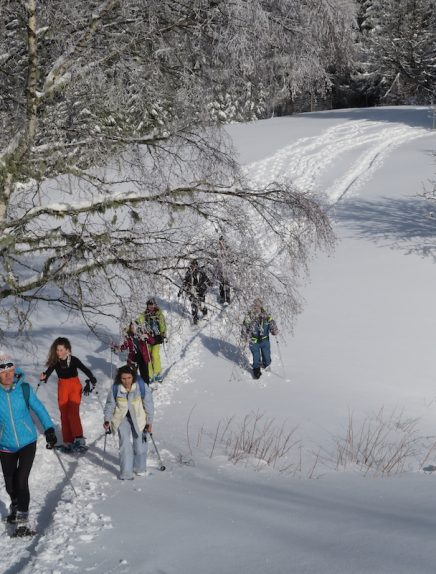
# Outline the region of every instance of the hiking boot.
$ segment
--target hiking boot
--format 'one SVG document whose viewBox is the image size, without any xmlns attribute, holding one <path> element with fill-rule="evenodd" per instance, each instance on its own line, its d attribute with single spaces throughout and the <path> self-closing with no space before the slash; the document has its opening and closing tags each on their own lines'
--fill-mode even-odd
<svg viewBox="0 0 436 574">
<path fill-rule="evenodd" d="M 258 367 L 253 369 L 253 375 L 254 379 L 259 379 L 262 373 L 260 367 Z"/>
<path fill-rule="evenodd" d="M 197 325 L 198 321 L 198 316 L 194 316 L 193 319 L 193 324 L 196 325 Z"/>
<path fill-rule="evenodd" d="M 16 520 L 12 521 L 14 524 L 27 526 L 28 524 L 28 519 L 29 515 L 28 511 L 18 511 L 17 509 L 15 519 Z"/>
<path fill-rule="evenodd" d="M 83 452 L 87 450 L 86 441 L 84 437 L 76 437 L 72 445 L 72 450 L 75 452 Z"/>
<path fill-rule="evenodd" d="M 206 307 L 205 306 L 202 310 L 203 317 L 207 315 L 208 311 Z"/>
<path fill-rule="evenodd" d="M 7 522 L 10 523 L 14 523 L 16 522 L 17 510 L 17 503 L 12 502 L 10 505 L 9 510 L 9 514 L 6 519 Z"/>
</svg>

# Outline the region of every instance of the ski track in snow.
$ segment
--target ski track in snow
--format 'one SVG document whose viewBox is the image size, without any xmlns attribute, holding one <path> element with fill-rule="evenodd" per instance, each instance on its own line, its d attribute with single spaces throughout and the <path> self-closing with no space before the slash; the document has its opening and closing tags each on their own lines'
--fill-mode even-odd
<svg viewBox="0 0 436 574">
<path fill-rule="evenodd" d="M 103 440 L 101 434 L 88 440 L 89 450 L 86 455 L 71 455 L 59 454 L 66 471 L 62 469 L 55 452 L 46 449 L 44 436 L 39 438 L 37 452 L 30 479 L 31 500 L 30 511 L 31 523 L 37 528 L 37 535 L 32 538 L 11 540 L 5 527 L 0 537 L 0 550 L 3 564 L 9 565 L 8 574 L 54 574 L 69 571 L 81 572 L 80 561 L 80 549 L 77 548 L 76 543 L 92 543 L 102 528 L 111 528 L 111 517 L 93 512 L 93 502 L 104 500 L 108 481 L 108 475 L 101 456 Z M 86 428 L 91 429 L 91 421 L 101 420 L 101 406 L 96 400 L 86 406 L 86 414 L 82 418 Z M 2 498 L 7 509 L 10 501 L 4 492 Z M 70 479 L 77 493 L 76 498 L 70 485 Z M 98 431 L 93 423 L 94 431 Z"/>
<path fill-rule="evenodd" d="M 332 203 L 336 202 L 350 192 L 356 192 L 372 175 L 381 165 L 391 151 L 402 144 L 417 138 L 432 135 L 431 130 L 377 121 L 357 120 L 331 127 L 319 135 L 300 139 L 296 142 L 280 150 L 271 157 L 245 166 L 245 171 L 248 177 L 254 184 L 265 185 L 271 181 L 282 182 L 289 179 L 300 189 L 306 192 L 323 191 Z M 340 158 L 342 167 L 344 160 L 343 155 L 351 153 L 358 158 L 353 160 L 345 173 L 334 181 L 327 189 L 321 189 L 321 178 Z"/>
<path fill-rule="evenodd" d="M 37 535 L 32 538 L 11 539 L 4 524 L 0 539 L 0 550 L 3 564 L 8 565 L 7 574 L 60 574 L 66 571 L 81 572 L 79 543 L 89 544 L 95 540 L 102 528 L 112 528 L 111 517 L 93 512 L 93 503 L 105 499 L 106 493 L 118 474 L 118 440 L 111 436 L 107 438 L 106 451 L 104 456 L 104 435 L 98 424 L 102 419 L 102 408 L 111 383 L 108 379 L 101 382 L 102 392 L 82 399 L 81 416 L 90 449 L 83 455 L 58 454 L 65 468 L 68 479 L 54 452 L 46 449 L 44 436 L 39 437 L 36 457 L 30 477 L 31 503 L 30 509 L 31 523 L 37 530 Z M 168 350 L 162 346 L 161 355 L 165 380 L 154 392 L 156 414 L 155 423 L 159 421 L 165 406 L 171 403 L 174 393 L 183 385 L 193 383 L 192 372 L 199 363 L 200 333 L 211 326 L 213 320 L 201 321 L 197 327 L 191 327 L 190 319 L 186 317 L 181 336 L 174 337 Z M 166 462 L 176 461 L 176 456 L 168 450 L 159 447 L 159 441 L 155 438 L 161 457 Z M 158 467 L 153 447 L 149 447 L 148 467 L 151 472 Z M 3 488 L 2 497 L 2 514 L 6 515 L 9 504 L 9 498 Z M 74 495 L 69 481 L 73 484 L 78 496 Z M 52 413 L 56 422 L 59 413 Z"/>
<path fill-rule="evenodd" d="M 36 458 L 30 479 L 32 521 L 38 532 L 34 538 L 11 540 L 4 526 L 0 538 L 0 551 L 6 574 L 59 574 L 66 571 L 81 572 L 80 544 L 88 544 L 94 541 L 102 528 L 112 528 L 111 518 L 93 511 L 94 502 L 104 500 L 108 485 L 112 484 L 118 469 L 117 463 L 118 451 L 114 438 L 108 438 L 106 458 L 103 453 L 104 437 L 96 421 L 102 421 L 102 408 L 100 402 L 104 402 L 106 397 L 104 393 L 83 399 L 82 417 L 90 448 L 86 455 L 60 455 L 68 476 L 77 492 L 76 497 L 54 452 L 46 450 L 44 437 L 39 438 Z M 245 166 L 245 171 L 250 180 L 257 185 L 264 185 L 271 181 L 283 181 L 289 179 L 303 191 L 321 191 L 321 179 L 340 157 L 349 154 L 349 168 L 324 191 L 331 202 L 335 203 L 364 184 L 394 148 L 408 141 L 431 134 L 430 130 L 383 122 L 359 120 L 346 122 L 327 129 L 318 136 L 303 138 L 279 151 L 271 157 Z M 156 423 L 160 420 L 166 405 L 170 404 L 181 385 L 192 384 L 192 370 L 199 365 L 200 333 L 206 329 L 213 333 L 218 323 L 225 319 L 225 314 L 212 312 L 208 320 L 194 329 L 187 318 L 182 333 L 173 339 L 169 348 L 161 347 L 164 381 L 155 391 Z M 247 384 L 266 386 L 271 375 L 280 376 L 273 372 L 265 373 L 258 382 L 251 379 L 251 374 L 246 372 Z M 175 460 L 174 454 L 167 450 L 159 449 L 163 461 Z M 10 499 L 2 489 L 2 513 L 6 514 Z M 154 469 L 157 465 L 151 446 L 148 467 Z M 244 376 L 239 365 L 232 369 L 232 376 Z M 111 385 L 108 378 L 105 385 L 106 392 Z"/>
</svg>

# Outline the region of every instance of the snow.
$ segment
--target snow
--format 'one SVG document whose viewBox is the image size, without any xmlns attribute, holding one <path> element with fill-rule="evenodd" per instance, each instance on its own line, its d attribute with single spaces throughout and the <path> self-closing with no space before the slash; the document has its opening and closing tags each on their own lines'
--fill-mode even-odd
<svg viewBox="0 0 436 574">
<path fill-rule="evenodd" d="M 339 241 L 334 254 L 316 256 L 311 265 L 311 282 L 304 286 L 305 306 L 293 334 L 283 333 L 272 342 L 273 368 L 256 381 L 235 362 L 237 341 L 222 341 L 227 314 L 216 305 L 214 293 L 209 295 L 210 317 L 193 328 L 187 318 L 182 332 L 173 331 L 162 354 L 165 381 L 154 393 L 157 411 L 153 434 L 167 470 L 161 472 L 151 444 L 148 475 L 127 483 L 117 480 L 117 450 L 114 437 L 104 439 L 101 408 L 110 384 L 111 356 L 108 347 L 89 334 L 77 318 L 51 308 L 34 318 L 34 353 L 15 349 L 35 385 L 49 345 L 56 336 L 69 335 L 74 352 L 97 373 L 99 393 L 82 399 L 82 416 L 90 450 L 83 456 L 60 455 L 66 474 L 53 452 L 45 450 L 42 436 L 31 476 L 31 511 L 39 534 L 31 540 L 11 540 L 4 531 L 0 535 L 1 573 L 47 574 L 72 572 L 198 574 L 202 573 L 397 574 L 433 572 L 435 562 L 433 501 L 436 475 L 422 472 L 423 465 L 435 462 L 436 453 L 426 455 L 435 440 L 434 419 L 435 402 L 433 352 L 435 324 L 434 221 L 429 215 L 431 206 L 418 196 L 434 176 L 435 131 L 431 131 L 431 110 L 422 106 L 319 112 L 228 127 L 249 177 L 258 181 L 291 177 L 303 188 L 325 196 Z M 403 472 L 386 478 L 349 464 L 336 470 L 337 442 L 346 436 L 350 415 L 356 427 L 382 409 L 385 417 L 416 419 L 416 443 Z M 232 416 L 229 428 L 236 429 L 250 413 L 294 432 L 288 471 L 279 471 L 250 455 L 234 465 L 219 437 Z M 37 391 L 58 423 L 55 381 L 51 379 Z M 9 499 L 3 488 L 0 492 L 0 509 L 5 515 Z M 173 303 L 164 309 L 171 323 L 179 308 Z M 107 327 L 115 340 L 118 325 Z"/>
</svg>

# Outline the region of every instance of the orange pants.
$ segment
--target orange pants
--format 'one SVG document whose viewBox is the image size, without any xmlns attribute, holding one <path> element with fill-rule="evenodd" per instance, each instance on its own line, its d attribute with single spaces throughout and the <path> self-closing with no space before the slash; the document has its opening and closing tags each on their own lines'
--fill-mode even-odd
<svg viewBox="0 0 436 574">
<path fill-rule="evenodd" d="M 64 443 L 72 443 L 76 437 L 83 437 L 83 431 L 79 411 L 82 393 L 82 386 L 78 377 L 58 380 L 58 402 L 61 418 L 62 434 Z"/>
</svg>

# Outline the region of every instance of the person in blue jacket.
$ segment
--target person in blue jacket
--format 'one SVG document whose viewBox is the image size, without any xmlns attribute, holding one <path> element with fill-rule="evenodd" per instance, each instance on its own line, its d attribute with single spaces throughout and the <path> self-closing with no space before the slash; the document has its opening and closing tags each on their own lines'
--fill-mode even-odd
<svg viewBox="0 0 436 574">
<path fill-rule="evenodd" d="M 28 526 L 28 515 L 30 496 L 28 481 L 36 451 L 37 431 L 29 410 L 35 414 L 44 430 L 47 444 L 47 448 L 53 448 L 57 441 L 53 423 L 45 407 L 37 397 L 32 388 L 25 380 L 23 371 L 17 368 L 13 359 L 9 354 L 0 352 L 0 459 L 6 490 L 11 499 L 10 512 L 7 518 L 7 522 L 17 525 L 16 535 L 21 536 L 28 534 L 30 530 Z"/>
</svg>

